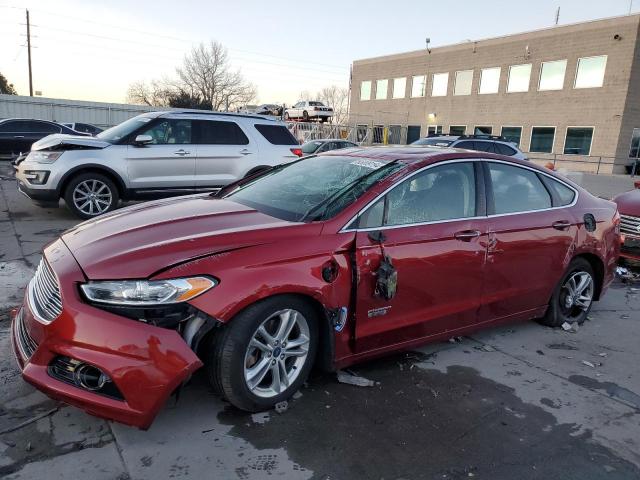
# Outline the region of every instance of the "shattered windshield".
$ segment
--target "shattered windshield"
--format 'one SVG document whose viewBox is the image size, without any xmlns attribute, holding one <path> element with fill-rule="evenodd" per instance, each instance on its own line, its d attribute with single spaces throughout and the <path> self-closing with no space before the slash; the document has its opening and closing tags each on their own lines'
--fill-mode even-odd
<svg viewBox="0 0 640 480">
<path fill-rule="evenodd" d="M 96 137 L 111 143 L 116 143 L 140 127 L 152 120 L 152 117 L 142 116 L 138 116 L 125 121 L 98 134 Z"/>
<path fill-rule="evenodd" d="M 255 209 L 266 214 L 289 221 L 308 221 L 331 218 L 357 199 L 375 184 L 401 168 L 402 164 L 387 160 L 334 156 L 309 157 L 275 170 L 228 194 L 224 197 Z"/>
<path fill-rule="evenodd" d="M 412 143 L 412 145 L 416 145 L 437 146 L 444 146 L 442 147 L 450 146 L 454 140 L 447 140 L 439 138 L 422 138 Z"/>
</svg>

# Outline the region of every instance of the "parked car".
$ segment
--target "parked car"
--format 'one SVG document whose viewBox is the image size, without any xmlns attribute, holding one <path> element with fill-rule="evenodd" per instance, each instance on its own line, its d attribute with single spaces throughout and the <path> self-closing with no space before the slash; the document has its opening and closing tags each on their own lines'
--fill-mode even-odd
<svg viewBox="0 0 640 480">
<path fill-rule="evenodd" d="M 306 121 L 318 120 L 321 122 L 329 121 L 333 115 L 333 107 L 325 106 L 322 102 L 316 101 L 298 101 L 293 107 L 285 109 L 284 120 L 292 120 L 296 119 Z"/>
<path fill-rule="evenodd" d="M 620 245 L 617 206 L 541 167 L 506 157 L 455 150 L 403 148 L 338 150 L 301 159 L 228 186 L 220 192 L 138 204 L 72 228 L 45 248 L 43 259 L 27 289 L 24 302 L 12 321 L 13 342 L 24 379 L 45 393 L 103 417 L 147 429 L 168 396 L 203 365 L 213 388 L 238 408 L 249 411 L 265 410 L 290 397 L 304 383 L 312 366 L 334 370 L 389 353 L 469 333 L 483 327 L 535 318 L 552 327 L 585 320 L 595 300 L 600 299 L 612 281 Z"/>
<path fill-rule="evenodd" d="M 67 134 L 78 135 L 79 133 L 65 126 L 52 122 L 43 120 L 11 118 L 11 119 L 0 120 L 0 155 L 14 158 L 23 152 L 28 152 L 33 143 L 51 134 Z"/>
<path fill-rule="evenodd" d="M 17 161 L 16 174 L 19 190 L 37 203 L 43 205 L 56 205 L 62 197 L 71 211 L 81 218 L 89 218 L 103 214 L 117 207 L 119 200 L 156 198 L 218 189 L 241 178 L 282 163 L 291 161 L 302 155 L 302 151 L 285 124 L 260 116 L 189 111 L 168 111 L 142 114 L 93 137 L 54 135 L 35 143 L 27 156 Z"/>
<path fill-rule="evenodd" d="M 79 123 L 63 123 L 63 125 L 77 132 L 87 133 L 93 136 L 97 135 L 104 130 L 92 124 L 77 122 Z"/>
<path fill-rule="evenodd" d="M 347 148 L 359 147 L 356 143 L 340 139 L 324 139 L 320 140 L 315 140 L 306 142 L 302 146 L 303 155 L 308 155 Z"/>
<path fill-rule="evenodd" d="M 631 191 L 625 192 L 614 197 L 613 200 L 617 205 L 620 213 L 620 231 L 622 235 L 621 258 L 625 260 L 630 260 L 636 262 L 640 261 L 640 189 L 636 189 Z"/>
<path fill-rule="evenodd" d="M 486 135 L 444 135 L 440 134 L 419 139 L 412 143 L 412 145 L 434 146 L 459 148 L 509 156 L 518 159 L 527 160 L 526 155 L 521 151 L 515 143 L 508 141 L 505 137 Z"/>
<path fill-rule="evenodd" d="M 265 104 L 258 106 L 255 110 L 255 114 L 272 116 L 276 116 L 278 117 L 282 116 L 283 108 L 281 105 L 273 104 Z"/>
</svg>

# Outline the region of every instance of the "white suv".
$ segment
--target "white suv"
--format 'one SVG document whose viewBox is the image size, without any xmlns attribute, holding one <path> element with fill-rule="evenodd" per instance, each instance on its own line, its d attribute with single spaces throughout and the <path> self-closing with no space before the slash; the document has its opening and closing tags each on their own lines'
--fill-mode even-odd
<svg viewBox="0 0 640 480">
<path fill-rule="evenodd" d="M 116 208 L 119 200 L 146 199 L 215 190 L 244 177 L 276 165 L 292 161 L 302 155 L 302 150 L 284 123 L 260 116 L 197 111 L 170 111 L 141 114 L 93 137 L 85 137 L 66 135 L 50 135 L 35 143 L 29 154 L 16 160 L 16 176 L 19 190 L 38 204 L 49 206 L 56 205 L 62 197 L 70 209 L 80 218 L 91 218 Z"/>
<path fill-rule="evenodd" d="M 300 101 L 292 107 L 285 110 L 284 119 L 287 120 L 300 119 L 304 121 L 317 120 L 324 122 L 330 120 L 333 115 L 333 108 L 329 106 L 325 106 L 322 102 L 316 101 Z"/>
</svg>

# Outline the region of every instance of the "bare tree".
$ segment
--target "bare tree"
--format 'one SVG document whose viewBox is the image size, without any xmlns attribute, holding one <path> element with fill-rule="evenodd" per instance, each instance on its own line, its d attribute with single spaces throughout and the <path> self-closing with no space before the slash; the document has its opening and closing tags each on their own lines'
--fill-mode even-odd
<svg viewBox="0 0 640 480">
<path fill-rule="evenodd" d="M 153 106 L 169 106 L 173 90 L 171 86 L 164 81 L 153 80 L 147 84 L 146 82 L 142 81 L 131 83 L 127 92 L 127 101 L 134 104 Z"/>
<path fill-rule="evenodd" d="M 5 76 L 1 73 L 0 74 L 0 94 L 4 94 L 17 95 L 16 89 L 15 88 L 13 84 L 9 83 L 9 82 Z"/>
<path fill-rule="evenodd" d="M 177 68 L 176 71 L 180 85 L 180 89 L 192 97 L 199 99 L 201 103 L 211 105 L 212 111 L 229 110 L 252 102 L 256 97 L 256 87 L 245 80 L 239 71 L 232 71 L 226 48 L 219 42 L 212 41 L 207 45 L 202 43 L 185 56 L 182 67 Z"/>
<path fill-rule="evenodd" d="M 347 109 L 348 99 L 348 89 L 332 85 L 333 86 L 326 87 L 320 90 L 317 94 L 316 99 L 333 108 L 334 110 L 333 123 L 341 125 L 346 123 L 348 115 Z"/>
</svg>

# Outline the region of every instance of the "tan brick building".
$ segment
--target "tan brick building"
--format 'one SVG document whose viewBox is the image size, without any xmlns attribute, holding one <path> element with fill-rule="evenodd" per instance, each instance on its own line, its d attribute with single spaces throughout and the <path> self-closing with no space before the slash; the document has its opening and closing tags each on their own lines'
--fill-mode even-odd
<svg viewBox="0 0 640 480">
<path fill-rule="evenodd" d="M 354 61 L 349 115 L 351 124 L 373 127 L 373 143 L 405 143 L 430 133 L 488 133 L 505 136 L 518 142 L 521 149 L 540 162 L 555 159 L 559 165 L 574 169 L 620 173 L 631 161 L 629 156 L 638 157 L 640 148 L 640 15 L 631 15 L 446 46 L 392 55 Z"/>
</svg>

